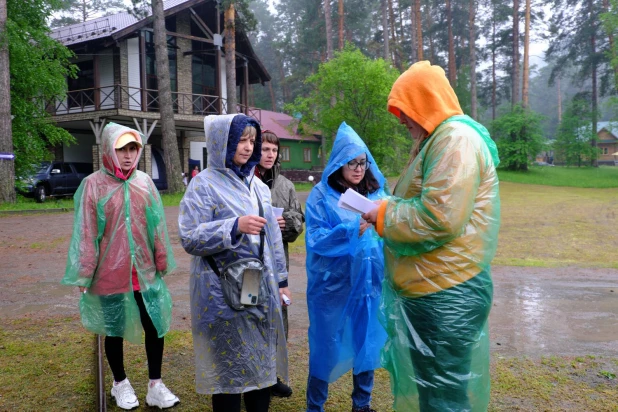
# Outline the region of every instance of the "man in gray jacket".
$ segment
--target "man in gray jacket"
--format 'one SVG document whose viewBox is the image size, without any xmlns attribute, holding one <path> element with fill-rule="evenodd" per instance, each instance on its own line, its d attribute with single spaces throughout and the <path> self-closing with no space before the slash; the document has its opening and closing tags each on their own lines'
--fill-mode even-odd
<svg viewBox="0 0 618 412">
<path fill-rule="evenodd" d="M 255 169 L 255 175 L 259 178 L 270 188 L 273 207 L 283 209 L 282 215 L 277 217 L 281 231 L 286 260 L 286 267 L 289 271 L 289 258 L 288 243 L 294 242 L 303 231 L 304 215 L 293 184 L 290 180 L 280 174 L 281 166 L 279 156 L 279 139 L 273 132 L 266 130 L 262 132 L 262 154 L 259 165 Z M 271 391 L 272 395 L 282 397 L 290 397 L 293 390 L 278 379 L 277 384 L 273 386 Z M 286 341 L 288 334 L 288 315 L 287 306 L 282 306 L 282 312 Z M 280 287 L 287 287 L 287 283 L 283 286 L 280 283 Z"/>
</svg>

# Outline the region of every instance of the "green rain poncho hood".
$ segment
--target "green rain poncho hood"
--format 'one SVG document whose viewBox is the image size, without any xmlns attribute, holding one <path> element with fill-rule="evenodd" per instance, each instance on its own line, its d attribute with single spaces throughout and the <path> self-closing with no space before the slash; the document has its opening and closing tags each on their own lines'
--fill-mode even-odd
<svg viewBox="0 0 618 412">
<path fill-rule="evenodd" d="M 139 159 L 139 152 L 132 170 L 127 177 L 122 174 L 114 148 L 116 142 L 121 135 L 132 132 L 141 143 L 141 136 L 136 131 L 110 122 L 102 133 L 103 167 L 84 179 L 74 197 L 75 213 L 72 239 L 69 248 L 66 271 L 62 284 L 87 287 L 87 292 L 80 297 L 80 309 L 82 322 L 88 330 L 102 335 L 119 336 L 133 342 L 140 342 L 142 338 L 142 328 L 138 309 L 133 296 L 133 291 L 138 288 L 142 293 L 146 308 L 151 317 L 160 337 L 166 334 L 170 327 L 172 303 L 170 294 L 162 277 L 174 269 L 176 265 L 168 238 L 164 212 L 159 194 L 150 177 L 135 168 Z M 133 272 L 135 268 L 139 285 L 133 285 Z"/>
</svg>

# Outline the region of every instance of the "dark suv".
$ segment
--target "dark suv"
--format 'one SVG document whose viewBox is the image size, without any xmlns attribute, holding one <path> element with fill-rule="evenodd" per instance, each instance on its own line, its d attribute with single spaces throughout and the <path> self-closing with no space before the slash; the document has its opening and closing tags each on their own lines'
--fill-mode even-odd
<svg viewBox="0 0 618 412">
<path fill-rule="evenodd" d="M 32 177 L 25 179 L 22 191 L 23 191 L 25 196 L 33 196 L 38 203 L 44 202 L 47 197 L 52 196 L 71 196 L 76 192 L 82 180 L 93 171 L 93 165 L 89 163 L 63 162 L 44 162 Z"/>
</svg>

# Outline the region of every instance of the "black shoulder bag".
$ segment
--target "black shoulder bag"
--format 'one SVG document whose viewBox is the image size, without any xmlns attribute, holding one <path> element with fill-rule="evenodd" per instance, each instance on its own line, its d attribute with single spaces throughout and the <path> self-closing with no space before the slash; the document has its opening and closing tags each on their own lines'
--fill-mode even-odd
<svg viewBox="0 0 618 412">
<path fill-rule="evenodd" d="M 244 258 L 228 264 L 220 271 L 212 255 L 206 256 L 205 259 L 218 277 L 220 281 L 223 296 L 226 303 L 234 310 L 244 310 L 248 306 L 260 305 L 265 303 L 269 295 L 269 289 L 266 282 L 266 270 L 263 262 L 265 231 L 265 228 L 261 228 L 260 235 L 259 258 Z M 259 216 L 264 217 L 263 208 L 258 194 L 255 190 L 259 209 Z"/>
</svg>

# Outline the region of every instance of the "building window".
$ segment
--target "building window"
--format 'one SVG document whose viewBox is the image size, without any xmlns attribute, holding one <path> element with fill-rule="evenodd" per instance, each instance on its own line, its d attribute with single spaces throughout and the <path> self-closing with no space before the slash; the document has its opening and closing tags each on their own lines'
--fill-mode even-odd
<svg viewBox="0 0 618 412">
<path fill-rule="evenodd" d="M 281 146 L 280 149 L 280 157 L 281 161 L 285 162 L 289 162 L 290 160 L 290 149 L 289 147 Z"/>
<path fill-rule="evenodd" d="M 608 148 L 606 147 L 604 148 L 602 148 L 603 154 L 606 155 L 608 154 Z"/>
<path fill-rule="evenodd" d="M 68 108 L 79 107 L 83 108 L 87 106 L 92 106 L 95 104 L 94 99 L 94 87 L 95 83 L 94 74 L 94 64 L 93 60 L 88 60 L 76 63 L 79 69 L 77 74 L 77 78 L 68 78 Z"/>
<path fill-rule="evenodd" d="M 304 148 L 303 151 L 303 156 L 304 162 L 311 162 L 311 148 Z"/>
<path fill-rule="evenodd" d="M 148 110 L 159 110 L 158 91 L 158 83 L 156 71 L 156 63 L 154 39 L 154 32 L 149 30 L 145 31 L 146 65 L 146 84 L 147 94 Z M 168 54 L 170 78 L 170 83 L 174 105 L 174 111 L 177 111 L 178 99 L 176 94 L 178 89 L 177 72 L 177 56 L 176 37 L 171 36 L 167 36 Z M 176 32 L 175 19 L 170 20 L 166 19 L 166 30 Z"/>
</svg>

